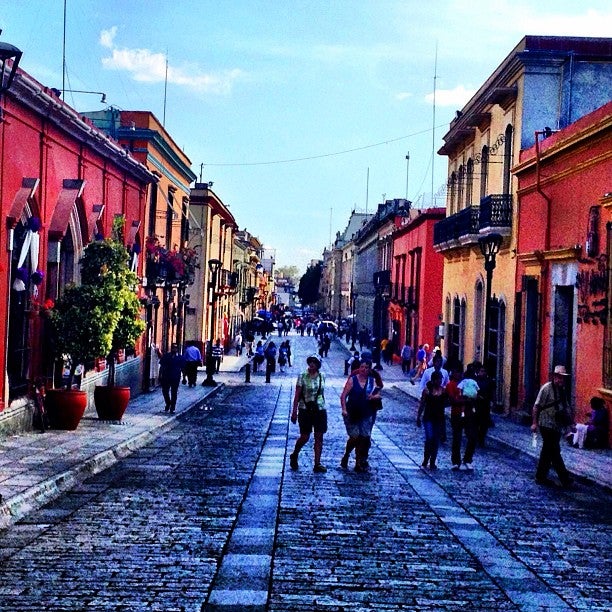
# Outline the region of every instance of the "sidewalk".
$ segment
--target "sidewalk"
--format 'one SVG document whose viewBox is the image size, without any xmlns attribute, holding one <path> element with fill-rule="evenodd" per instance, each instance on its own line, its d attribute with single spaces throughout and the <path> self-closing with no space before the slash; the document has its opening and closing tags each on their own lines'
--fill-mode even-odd
<svg viewBox="0 0 612 612">
<path fill-rule="evenodd" d="M 587 479 L 612 490 L 612 450 L 583 450 L 574 448 L 562 440 L 561 445 L 562 454 L 566 467 L 574 476 Z M 538 444 L 536 448 L 532 448 L 532 437 L 530 427 L 516 423 L 509 418 L 502 415 L 492 414 L 494 425 L 487 433 L 488 437 L 498 442 L 532 456 L 537 460 L 541 449 L 541 438 L 538 437 Z M 393 386 L 410 396 L 416 401 L 420 400 L 418 383 L 413 386 L 409 381 L 407 375 L 403 374 L 401 366 L 395 364 L 391 366 L 384 366 L 381 374 L 386 385 Z M 338 340 L 347 351 L 347 357 L 351 354 L 348 343 L 344 340 Z"/>
</svg>

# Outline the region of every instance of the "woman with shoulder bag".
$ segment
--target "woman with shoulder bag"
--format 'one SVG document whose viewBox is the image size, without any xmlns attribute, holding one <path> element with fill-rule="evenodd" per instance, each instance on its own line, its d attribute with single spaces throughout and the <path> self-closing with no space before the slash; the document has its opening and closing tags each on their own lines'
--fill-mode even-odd
<svg viewBox="0 0 612 612">
<path fill-rule="evenodd" d="M 356 456 L 355 472 L 363 472 L 367 470 L 367 458 L 374 419 L 376 411 L 372 404 L 372 400 L 377 399 L 380 393 L 380 389 L 377 385 L 371 371 L 372 364 L 370 360 L 363 359 L 358 370 L 347 379 L 340 397 L 342 413 L 348 437 L 345 452 L 341 460 L 341 467 L 347 468 L 349 459 L 354 448 Z"/>
<path fill-rule="evenodd" d="M 307 358 L 307 371 L 303 372 L 298 376 L 294 396 L 291 417 L 292 424 L 299 423 L 300 435 L 296 441 L 294 451 L 290 456 L 290 466 L 293 471 L 299 469 L 298 456 L 300 451 L 310 438 L 310 434 L 314 431 L 314 465 L 313 472 L 318 473 L 324 473 L 328 469 L 320 463 L 323 445 L 323 436 L 327 431 L 327 413 L 325 406 L 324 390 L 325 386 L 325 376 L 320 372 L 321 360 L 315 353 Z"/>
</svg>

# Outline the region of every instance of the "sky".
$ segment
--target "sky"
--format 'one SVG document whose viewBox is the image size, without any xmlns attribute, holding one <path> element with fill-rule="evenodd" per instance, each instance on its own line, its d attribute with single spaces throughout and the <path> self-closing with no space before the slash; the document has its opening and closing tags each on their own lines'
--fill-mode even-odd
<svg viewBox="0 0 612 612">
<path fill-rule="evenodd" d="M 407 197 L 419 208 L 435 204 L 443 207 L 448 160 L 436 154 L 453 117 L 525 35 L 611 36 L 612 2 L 603 0 L 277 0 L 0 0 L 1 40 L 22 49 L 21 67 L 46 86 L 106 93 L 106 105 L 98 94 L 65 93 L 65 100 L 80 112 L 99 110 L 108 105 L 124 110 L 152 111 L 189 158 L 198 180 L 213 181 L 213 190 L 230 209 L 240 229 L 246 229 L 275 253 L 277 266 L 296 266 L 301 274 L 346 227 L 351 211 L 374 212 L 379 201 Z M 66 12 L 64 49 L 64 5 Z"/>
</svg>

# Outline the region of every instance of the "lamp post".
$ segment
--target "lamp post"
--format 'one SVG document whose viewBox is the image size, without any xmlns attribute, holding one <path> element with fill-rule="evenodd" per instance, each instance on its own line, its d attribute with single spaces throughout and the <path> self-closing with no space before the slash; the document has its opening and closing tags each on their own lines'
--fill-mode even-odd
<svg viewBox="0 0 612 612">
<path fill-rule="evenodd" d="M 16 47 L 8 43 L 0 42 L 0 99 L 10 88 L 15 77 L 20 60 L 23 52 Z M 0 121 L 3 121 L 3 111 L 0 105 Z M 8 60 L 13 60 L 9 70 L 7 64 Z M 0 28 L 0 35 L 2 30 Z"/>
<path fill-rule="evenodd" d="M 489 351 L 490 325 L 490 312 L 491 290 L 493 271 L 496 265 L 496 257 L 503 239 L 501 235 L 497 233 L 490 233 L 479 238 L 478 242 L 485 261 L 484 265 L 486 273 L 486 290 L 484 336 L 483 363 L 488 372 L 487 364 Z"/>
<path fill-rule="evenodd" d="M 215 259 L 208 260 L 208 267 L 211 275 L 211 279 L 209 285 L 209 292 L 210 298 L 209 302 L 211 310 L 209 333 L 209 338 L 206 351 L 206 378 L 201 385 L 205 386 L 216 386 L 216 382 L 213 378 L 215 366 L 212 351 L 214 339 L 215 315 L 217 280 L 219 270 L 222 264 L 221 260 Z"/>
</svg>

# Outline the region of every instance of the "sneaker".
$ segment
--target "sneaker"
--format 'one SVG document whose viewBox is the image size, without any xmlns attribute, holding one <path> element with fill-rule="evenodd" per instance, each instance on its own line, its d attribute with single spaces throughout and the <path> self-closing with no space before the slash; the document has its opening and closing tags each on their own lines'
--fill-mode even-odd
<svg viewBox="0 0 612 612">
<path fill-rule="evenodd" d="M 345 454 L 342 458 L 340 464 L 341 468 L 346 469 L 348 468 L 349 456 Z"/>
<path fill-rule="evenodd" d="M 290 456 L 290 466 L 292 470 L 298 470 L 299 468 L 297 457 L 293 452 Z"/>
<path fill-rule="evenodd" d="M 460 469 L 460 464 L 453 464 L 452 468 L 451 469 L 455 471 L 459 471 Z"/>
<path fill-rule="evenodd" d="M 475 469 L 473 467 L 473 464 L 470 462 L 464 462 L 464 465 L 466 469 L 471 471 L 471 470 Z"/>
<path fill-rule="evenodd" d="M 313 471 L 313 472 L 318 473 L 325 473 L 327 472 L 327 468 L 323 465 L 322 464 L 318 464 L 314 466 Z"/>
</svg>

